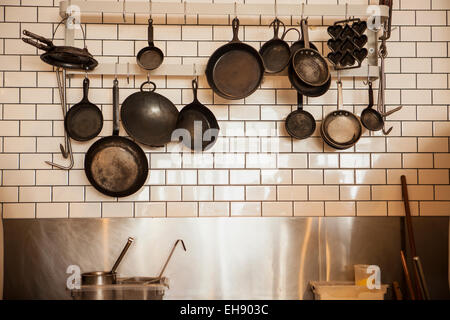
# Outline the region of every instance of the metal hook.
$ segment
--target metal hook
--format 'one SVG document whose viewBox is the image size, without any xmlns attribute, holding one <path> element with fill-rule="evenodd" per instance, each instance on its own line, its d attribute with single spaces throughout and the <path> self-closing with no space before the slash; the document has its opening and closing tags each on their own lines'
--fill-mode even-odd
<svg viewBox="0 0 450 320">
<path fill-rule="evenodd" d="M 123 22 L 126 23 L 126 0 L 123 0 L 123 13 L 122 11 Z"/>
<path fill-rule="evenodd" d="M 235 0 L 234 5 L 234 15 L 236 19 L 237 17 L 237 3 Z"/>
<path fill-rule="evenodd" d="M 147 82 L 150 82 L 150 73 L 147 73 Z"/>
<path fill-rule="evenodd" d="M 303 20 L 304 16 L 304 8 L 305 4 L 303 1 L 301 8 L 302 8 L 301 11 L 301 20 Z"/>
<path fill-rule="evenodd" d="M 348 18 L 348 1 L 345 5 L 345 20 L 349 19 Z"/>
<path fill-rule="evenodd" d="M 151 20 L 152 16 L 152 0 L 149 0 L 149 17 Z"/>
<path fill-rule="evenodd" d="M 184 8 L 183 6 L 184 14 L 184 22 L 186 25 L 187 21 L 187 4 L 185 0 L 183 0 L 183 4 Z"/>
<path fill-rule="evenodd" d="M 129 66 L 129 62 L 127 62 L 127 84 L 131 83 L 130 82 L 130 77 Z"/>
<path fill-rule="evenodd" d="M 114 75 L 114 79 L 117 80 L 117 76 L 118 62 L 116 62 L 115 65 L 115 70 L 114 68 L 115 72 Z"/>
<path fill-rule="evenodd" d="M 274 11 L 275 19 L 279 18 L 278 17 L 277 6 L 277 0 L 274 0 Z"/>
<path fill-rule="evenodd" d="M 364 86 L 365 85 L 369 85 L 369 83 L 373 83 L 372 82 L 370 78 L 370 67 L 368 64 L 367 69 L 367 81 L 363 81 Z"/>
</svg>

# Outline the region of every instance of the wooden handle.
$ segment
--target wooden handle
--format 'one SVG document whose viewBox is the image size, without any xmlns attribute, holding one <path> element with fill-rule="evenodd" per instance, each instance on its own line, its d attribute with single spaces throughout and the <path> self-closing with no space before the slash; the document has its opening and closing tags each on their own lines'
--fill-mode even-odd
<svg viewBox="0 0 450 320">
<path fill-rule="evenodd" d="M 394 293 L 396 300 L 403 300 L 403 295 L 401 291 L 399 283 L 397 281 L 393 281 L 393 285 L 392 283 Z"/>
<path fill-rule="evenodd" d="M 406 258 L 404 253 L 402 249 L 400 252 L 401 256 L 401 260 L 405 278 L 409 295 L 411 300 L 416 300 L 415 295 L 413 288 L 411 279 L 407 265 Z"/>
</svg>

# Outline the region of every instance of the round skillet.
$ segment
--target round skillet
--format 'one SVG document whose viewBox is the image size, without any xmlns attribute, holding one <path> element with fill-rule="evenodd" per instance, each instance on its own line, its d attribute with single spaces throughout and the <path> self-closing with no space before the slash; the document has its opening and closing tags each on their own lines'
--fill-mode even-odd
<svg viewBox="0 0 450 320">
<path fill-rule="evenodd" d="M 311 114 L 303 109 L 303 96 L 297 91 L 297 109 L 289 114 L 285 121 L 285 127 L 288 133 L 293 137 L 297 139 L 303 139 L 307 138 L 311 136 L 315 130 L 316 126 L 315 120 Z"/>
<path fill-rule="evenodd" d="M 113 135 L 101 139 L 95 142 L 88 150 L 85 157 L 84 166 L 86 175 L 93 187 L 103 194 L 114 197 L 123 197 L 131 195 L 140 189 L 144 184 L 148 175 L 148 163 L 146 155 L 140 147 L 133 141 L 119 135 L 119 104 L 118 81 L 114 79 L 113 94 Z"/>
<path fill-rule="evenodd" d="M 208 61 L 206 69 L 206 74 L 207 80 L 210 86 L 216 94 L 226 99 L 235 100 L 242 99 L 248 96 L 257 90 L 263 78 L 265 67 L 261 56 L 253 47 L 240 41 L 238 37 L 239 25 L 239 20 L 235 17 L 232 22 L 233 33 L 233 37 L 231 41 L 217 49 L 211 56 Z"/>
<path fill-rule="evenodd" d="M 182 135 L 183 138 L 182 143 L 189 148 L 195 151 L 204 151 L 209 149 L 214 145 L 217 140 L 220 128 L 214 114 L 198 100 L 197 95 L 198 84 L 196 80 L 192 80 L 192 84 L 194 97 L 193 102 L 185 106 L 179 113 L 177 124 L 177 129 L 186 129 L 187 136 Z"/>
<path fill-rule="evenodd" d="M 301 19 L 301 28 L 304 40 L 305 47 L 295 52 L 292 58 L 292 65 L 299 79 L 306 84 L 312 86 L 323 86 L 330 78 L 330 74 L 327 62 L 320 54 L 317 50 L 311 49 L 309 43 L 308 27 L 306 19 Z"/>
<path fill-rule="evenodd" d="M 280 25 L 284 23 L 277 18 L 269 25 L 269 27 L 273 26 L 274 31 L 274 35 L 272 39 L 264 43 L 259 52 L 264 62 L 265 68 L 265 72 L 270 73 L 277 73 L 283 71 L 288 64 L 291 56 L 290 52 L 290 48 L 288 44 L 284 41 L 284 37 L 286 33 L 284 29 L 281 39 L 278 35 L 280 26 Z"/>
<path fill-rule="evenodd" d="M 89 83 L 89 79 L 86 77 L 83 82 L 83 97 L 81 101 L 70 108 L 66 115 L 64 122 L 65 127 L 68 134 L 72 139 L 79 141 L 87 141 L 97 136 L 103 128 L 103 116 L 101 110 L 96 105 L 91 103 L 88 98 Z"/>
<path fill-rule="evenodd" d="M 159 48 L 155 46 L 153 40 L 154 36 L 153 27 L 153 19 L 149 19 L 148 22 L 149 23 L 148 28 L 148 46 L 140 50 L 137 55 L 136 59 L 139 66 L 144 69 L 149 70 L 153 70 L 159 67 L 162 63 L 164 59 L 163 52 Z"/>
<path fill-rule="evenodd" d="M 155 92 L 156 84 L 150 81 L 146 81 L 140 86 L 140 91 L 132 94 L 126 98 L 122 105 L 121 112 L 121 118 L 123 126 L 128 134 L 139 143 L 155 147 L 162 146 L 171 141 L 173 131 L 176 129 L 176 124 L 179 114 L 178 110 L 170 100 L 163 96 Z M 148 83 L 154 87 L 149 91 L 144 91 L 144 86 Z"/>
</svg>

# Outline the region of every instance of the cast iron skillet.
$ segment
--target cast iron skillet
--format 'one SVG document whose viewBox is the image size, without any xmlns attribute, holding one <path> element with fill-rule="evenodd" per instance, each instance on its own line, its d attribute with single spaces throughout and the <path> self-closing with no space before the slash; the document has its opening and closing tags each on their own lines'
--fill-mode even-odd
<svg viewBox="0 0 450 320">
<path fill-rule="evenodd" d="M 162 146 L 171 141 L 173 131 L 176 129 L 176 124 L 179 114 L 178 110 L 170 100 L 163 96 L 155 92 L 156 84 L 150 81 L 146 81 L 140 86 L 140 91 L 132 94 L 126 98 L 122 105 L 121 112 L 121 118 L 123 126 L 128 134 L 139 143 L 155 147 Z M 149 83 L 154 87 L 149 91 L 144 91 L 144 86 Z"/>
<path fill-rule="evenodd" d="M 257 90 L 263 78 L 265 68 L 261 55 L 251 46 L 241 42 L 238 38 L 239 24 L 239 20 L 235 17 L 232 22 L 233 34 L 233 39 L 228 43 L 220 47 L 212 54 L 207 63 L 206 72 L 207 81 L 215 93 L 226 99 L 235 100 L 242 99 L 248 96 Z"/>
<path fill-rule="evenodd" d="M 297 139 L 305 139 L 311 136 L 315 130 L 316 126 L 315 120 L 311 114 L 303 109 L 303 96 L 297 91 L 297 109 L 289 114 L 285 121 L 285 127 L 288 133 L 293 137 Z"/>
<path fill-rule="evenodd" d="M 153 38 L 154 38 L 153 31 L 153 19 L 149 19 L 148 22 L 149 23 L 148 28 L 148 46 L 141 49 L 138 53 L 137 58 L 137 62 L 140 67 L 147 70 L 153 70 L 159 67 L 162 63 L 164 59 L 163 52 L 159 48 L 154 45 Z"/>
<path fill-rule="evenodd" d="M 304 96 L 313 97 L 317 97 L 322 95 L 327 92 L 331 84 L 331 76 L 329 79 L 324 85 L 316 87 L 308 85 L 300 80 L 295 72 L 293 68 L 292 63 L 288 63 L 288 76 L 291 83 L 294 88 Z M 291 53 L 293 54 L 304 47 L 304 39 L 300 39 L 291 45 Z M 317 49 L 315 45 L 310 42 L 310 48 Z"/>
<path fill-rule="evenodd" d="M 274 35 L 272 39 L 263 44 L 259 52 L 264 62 L 265 68 L 265 72 L 270 73 L 277 73 L 283 71 L 288 64 L 291 56 L 290 52 L 290 48 L 288 44 L 284 41 L 284 37 L 286 33 L 284 29 L 281 38 L 278 37 L 279 29 L 282 23 L 284 28 L 284 23 L 277 18 L 269 25 L 269 27 L 273 26 L 274 31 Z"/>
<path fill-rule="evenodd" d="M 131 195 L 140 189 L 144 184 L 148 175 L 148 163 L 147 158 L 144 152 L 136 143 L 129 139 L 119 135 L 119 102 L 118 81 L 114 79 L 113 92 L 113 135 L 102 138 L 91 145 L 85 156 L 84 169 L 87 177 L 92 186 L 100 192 L 106 195 L 114 197 L 123 197 Z"/>
<path fill-rule="evenodd" d="M 101 110 L 95 105 L 88 101 L 89 79 L 86 77 L 83 82 L 83 97 L 81 101 L 70 108 L 66 115 L 64 122 L 65 127 L 68 134 L 72 139 L 79 141 L 87 141 L 97 136 L 103 128 L 103 116 Z"/>
<path fill-rule="evenodd" d="M 184 129 L 185 131 L 179 133 L 182 138 L 182 143 L 189 148 L 195 151 L 204 151 L 210 149 L 215 143 L 218 137 L 220 128 L 214 114 L 197 99 L 197 91 L 198 85 L 196 80 L 192 80 L 192 84 L 194 97 L 193 102 L 187 105 L 180 111 L 176 127 L 179 129 Z"/>
<path fill-rule="evenodd" d="M 305 45 L 305 47 L 295 52 L 292 58 L 292 66 L 299 80 L 310 86 L 321 86 L 328 82 L 330 78 L 330 72 L 326 60 L 322 57 L 318 51 L 310 48 L 309 41 L 307 21 L 306 19 L 301 19 L 301 28 Z"/>
<path fill-rule="evenodd" d="M 86 47 L 82 49 L 69 46 L 54 46 L 53 41 L 25 30 L 23 30 L 23 34 L 31 38 L 22 37 L 22 40 L 27 43 L 45 51 L 39 58 L 50 65 L 67 69 L 73 69 L 92 70 L 99 64 L 88 51 Z M 43 42 L 41 44 L 37 41 Z M 32 40 L 34 39 L 39 41 Z"/>
</svg>

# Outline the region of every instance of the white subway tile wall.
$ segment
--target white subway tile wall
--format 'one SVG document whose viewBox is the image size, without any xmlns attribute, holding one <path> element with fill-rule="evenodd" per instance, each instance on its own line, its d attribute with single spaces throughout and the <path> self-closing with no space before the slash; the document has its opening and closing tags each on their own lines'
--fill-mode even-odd
<svg viewBox="0 0 450 320">
<path fill-rule="evenodd" d="M 296 106 L 296 95 L 287 78 L 282 76 L 266 76 L 259 90 L 247 98 L 236 101 L 224 100 L 211 91 L 204 76 L 199 77 L 199 99 L 213 111 L 221 125 L 220 138 L 214 147 L 203 154 L 193 153 L 173 142 L 162 148 L 143 147 L 149 159 L 150 173 L 144 187 L 134 195 L 119 199 L 105 196 L 90 186 L 83 170 L 84 154 L 91 143 L 73 143 L 75 166 L 69 172 L 50 168 L 44 161 L 64 161 L 59 152 L 59 145 L 63 140 L 63 122 L 53 69 L 39 59 L 40 51 L 20 41 L 21 32 L 26 29 L 50 38 L 59 21 L 58 0 L 21 1 L 0 2 L 0 196 L 3 218 L 194 217 L 353 216 L 398 216 L 404 214 L 400 185 L 400 175 L 406 175 L 409 186 L 412 215 L 450 215 L 449 156 L 450 117 L 450 46 L 450 0 L 397 0 L 394 7 L 392 36 L 388 43 L 386 102 L 388 110 L 402 104 L 404 109 L 388 118 L 387 125 L 395 127 L 389 136 L 365 131 L 355 148 L 340 152 L 323 144 L 318 129 L 310 139 L 300 141 L 290 138 L 284 127 L 284 119 Z M 166 54 L 165 63 L 205 63 L 212 52 L 232 38 L 228 17 L 188 16 L 159 15 L 154 17 L 156 45 Z M 93 15 L 83 20 L 89 49 L 100 62 L 134 62 L 135 54 L 146 45 L 147 16 L 127 14 L 125 23 L 121 15 L 105 14 L 101 18 Z M 112 129 L 112 77 L 91 75 L 90 100 L 101 107 L 105 121 L 101 136 L 109 136 Z M 180 109 L 192 100 L 190 77 L 153 77 L 160 94 L 167 96 Z M 241 17 L 240 39 L 258 48 L 272 36 L 268 27 L 271 17 L 253 18 Z M 367 88 L 361 79 L 344 79 L 344 108 L 360 114 L 368 102 Z M 329 92 L 322 97 L 305 99 L 305 108 L 320 122 L 327 113 L 336 108 L 336 86 L 334 82 Z M 326 51 L 326 26 L 343 17 L 311 17 L 311 40 Z M 124 76 L 119 76 L 121 101 L 137 90 L 146 77 L 132 75 L 129 84 Z M 80 101 L 83 76 L 74 76 L 69 80 L 68 101 L 72 104 Z M 308 4 L 354 2 L 331 0 L 307 0 Z M 65 28 L 59 28 L 55 35 L 55 42 L 61 45 Z M 295 25 L 300 17 L 282 17 L 287 25 Z M 77 45 L 82 46 L 81 33 L 77 31 Z M 377 1 L 361 0 L 357 4 L 373 3 Z M 296 40 L 294 35 L 289 35 L 288 41 Z"/>
</svg>

